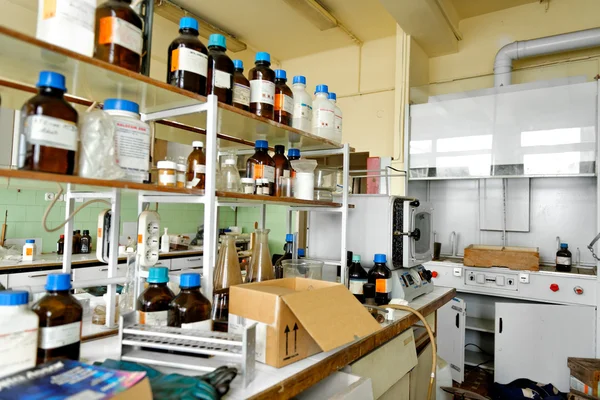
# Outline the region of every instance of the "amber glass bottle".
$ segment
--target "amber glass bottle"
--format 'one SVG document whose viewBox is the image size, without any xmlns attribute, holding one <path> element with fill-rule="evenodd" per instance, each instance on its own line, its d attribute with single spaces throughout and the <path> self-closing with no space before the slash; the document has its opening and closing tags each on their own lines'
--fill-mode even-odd
<svg viewBox="0 0 600 400">
<path fill-rule="evenodd" d="M 37 357 L 37 364 L 43 363 L 62 358 L 74 360 L 79 360 L 81 329 L 83 310 L 81 305 L 70 293 L 71 287 L 70 274 L 48 274 L 46 286 L 47 294 L 32 306 L 32 310 L 39 316 L 39 335 Z"/>
<path fill-rule="evenodd" d="M 81 248 L 81 241 L 82 237 L 81 232 L 80 230 L 76 230 L 75 232 L 74 230 L 74 237 L 73 235 L 74 241 L 74 245 L 75 249 L 74 254 L 78 254 L 82 253 Z"/>
<path fill-rule="evenodd" d="M 57 243 L 57 254 L 60 255 L 64 254 L 64 235 L 60 235 L 59 241 Z"/>
<path fill-rule="evenodd" d="M 250 95 L 250 111 L 255 114 L 269 119 L 273 119 L 274 115 L 275 85 L 275 73 L 270 67 L 270 54 L 265 52 L 257 52 L 255 59 L 255 67 L 250 70 L 248 76 L 251 90 Z"/>
<path fill-rule="evenodd" d="M 375 254 L 374 259 L 374 266 L 368 271 L 368 283 L 375 284 L 376 291 L 375 300 L 378 305 L 386 305 L 392 300 L 392 275 L 391 271 L 386 264 L 386 254 Z"/>
<path fill-rule="evenodd" d="M 291 177 L 295 177 L 295 172 L 292 167 L 291 165 L 291 161 L 300 159 L 300 149 L 290 148 L 288 151 L 288 160 L 290 164 L 290 175 Z"/>
<path fill-rule="evenodd" d="M 83 230 L 83 234 L 81 237 L 81 242 L 80 240 L 81 246 L 81 253 L 84 254 L 90 254 L 92 249 L 92 240 L 90 235 L 89 234 L 89 230 Z"/>
<path fill-rule="evenodd" d="M 225 235 L 222 239 L 217 262 L 214 273 L 213 286 L 213 306 L 212 311 L 213 329 L 217 331 L 228 332 L 229 287 L 242 284 L 242 276 L 235 241 L 235 236 Z"/>
<path fill-rule="evenodd" d="M 78 119 L 77 111 L 63 98 L 66 91 L 64 75 L 49 71 L 41 71 L 37 85 L 38 94 L 26 102 L 21 109 L 22 132 L 21 137 L 19 160 L 19 168 L 29 170 L 52 173 L 73 175 L 74 173 L 79 136 L 77 127 Z"/>
<path fill-rule="evenodd" d="M 168 326 L 175 327 L 194 328 L 207 328 L 207 330 L 212 330 L 211 312 L 211 304 L 209 300 L 201 294 L 200 290 L 201 284 L 201 278 L 199 273 L 185 273 L 180 276 L 180 292 L 170 304 L 168 315 Z"/>
<path fill-rule="evenodd" d="M 141 64 L 141 57 L 143 46 L 143 21 L 131 7 L 131 0 L 108 0 L 96 8 L 95 29 L 95 40 L 94 57 L 107 62 L 127 69 L 136 72 L 140 72 Z"/>
<path fill-rule="evenodd" d="M 138 323 L 143 324 L 157 326 L 167 326 L 169 306 L 172 301 L 175 297 L 172 291 L 168 288 L 167 284 L 169 280 L 168 273 L 168 268 L 164 267 L 153 267 L 149 269 L 149 275 L 147 281 L 149 285 L 138 297 L 137 302 L 136 309 L 138 313 Z"/>
<path fill-rule="evenodd" d="M 169 47 L 168 54 L 167 83 L 180 88 L 202 95 L 206 95 L 207 91 L 208 57 L 208 51 L 198 38 L 199 34 L 199 27 L 198 23 L 194 18 L 188 17 L 183 17 L 180 21 L 179 37 L 174 40 Z"/>
<path fill-rule="evenodd" d="M 287 76 L 285 70 L 277 69 L 279 70 L 275 70 L 275 92 L 274 115 L 274 120 L 285 125 L 291 126 L 292 123 L 294 107 L 293 94 L 292 90 L 287 85 Z"/>
<path fill-rule="evenodd" d="M 203 150 L 203 143 L 199 141 L 192 142 L 193 150 L 188 157 L 187 164 L 187 177 L 186 175 L 187 188 L 193 188 L 200 189 L 202 192 L 205 188 L 205 181 L 206 159 Z"/>
<path fill-rule="evenodd" d="M 234 66 L 234 75 L 233 98 L 233 106 L 244 110 L 249 112 L 250 106 L 250 84 L 247 78 L 243 75 L 244 68 L 242 60 L 233 60 Z"/>
<path fill-rule="evenodd" d="M 268 179 L 269 183 L 269 194 L 274 195 L 275 171 L 275 162 L 268 153 L 268 142 L 265 140 L 257 140 L 255 144 L 256 153 L 247 160 L 246 173 L 247 177 L 255 179 Z"/>
<path fill-rule="evenodd" d="M 279 182 L 279 177 L 290 177 L 290 164 L 285 154 L 285 147 L 282 145 L 275 145 L 275 154 L 272 158 L 275 163 L 275 196 L 281 196 L 281 192 Z"/>
<path fill-rule="evenodd" d="M 226 40 L 224 36 L 219 34 L 211 34 L 209 38 L 208 47 L 209 56 L 208 61 L 208 66 L 207 93 L 216 95 L 219 101 L 229 105 L 233 105 L 233 84 L 234 66 L 232 60 L 226 55 Z"/>
</svg>

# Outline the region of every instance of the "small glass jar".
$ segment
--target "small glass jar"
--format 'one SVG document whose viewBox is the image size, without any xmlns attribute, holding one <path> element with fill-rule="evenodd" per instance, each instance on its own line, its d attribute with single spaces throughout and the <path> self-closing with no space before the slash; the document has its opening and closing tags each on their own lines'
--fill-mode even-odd
<svg viewBox="0 0 600 400">
<path fill-rule="evenodd" d="M 252 178 L 242 178 L 241 181 L 242 193 L 247 194 L 254 194 L 255 186 L 255 180 Z"/>
<path fill-rule="evenodd" d="M 176 163 L 171 161 L 160 161 L 157 163 L 158 173 L 158 186 L 177 187 L 177 178 Z"/>
<path fill-rule="evenodd" d="M 186 184 L 186 178 L 187 166 L 184 164 L 177 164 L 176 167 L 176 177 L 177 181 L 176 183 L 176 187 L 181 188 L 185 188 Z"/>
<path fill-rule="evenodd" d="M 269 181 L 267 178 L 263 178 L 262 180 L 261 178 L 261 193 L 258 193 L 267 196 L 271 195 L 270 194 L 270 188 Z"/>
</svg>

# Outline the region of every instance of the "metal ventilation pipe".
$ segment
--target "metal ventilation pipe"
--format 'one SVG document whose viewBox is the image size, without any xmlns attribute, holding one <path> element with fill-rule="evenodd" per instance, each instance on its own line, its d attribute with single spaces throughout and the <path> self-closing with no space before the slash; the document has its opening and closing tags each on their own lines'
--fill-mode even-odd
<svg viewBox="0 0 600 400">
<path fill-rule="evenodd" d="M 586 30 L 522 41 L 517 41 L 506 45 L 500 49 L 496 55 L 494 67 L 495 81 L 495 87 L 506 86 L 511 84 L 512 67 L 512 61 L 520 59 L 582 49 L 600 46 L 600 27 Z"/>
</svg>

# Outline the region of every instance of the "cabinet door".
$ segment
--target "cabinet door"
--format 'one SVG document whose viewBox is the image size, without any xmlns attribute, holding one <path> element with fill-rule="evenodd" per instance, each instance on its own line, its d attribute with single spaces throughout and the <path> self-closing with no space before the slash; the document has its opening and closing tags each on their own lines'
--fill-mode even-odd
<svg viewBox="0 0 600 400">
<path fill-rule="evenodd" d="M 437 351 L 438 355 L 450 365 L 451 369 L 452 379 L 458 383 L 462 383 L 464 379 L 465 335 L 466 309 L 464 300 L 457 298 L 453 298 L 452 300 L 437 311 L 438 324 L 437 333 L 437 343 L 438 347 Z"/>
<path fill-rule="evenodd" d="M 567 357 L 595 358 L 595 308 L 586 306 L 571 306 L 538 304 L 496 303 L 495 310 L 495 382 L 506 384 L 518 378 L 526 378 L 546 384 L 551 383 L 564 392 L 569 392 L 569 370 L 567 366 Z"/>
</svg>

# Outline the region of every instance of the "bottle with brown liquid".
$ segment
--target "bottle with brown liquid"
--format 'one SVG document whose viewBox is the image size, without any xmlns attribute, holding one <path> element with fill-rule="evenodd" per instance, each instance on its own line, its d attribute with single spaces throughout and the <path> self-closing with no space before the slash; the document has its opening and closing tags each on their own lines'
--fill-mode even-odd
<svg viewBox="0 0 600 400">
<path fill-rule="evenodd" d="M 199 273 L 185 273 L 180 276 L 180 292 L 170 304 L 168 314 L 168 326 L 175 327 L 180 327 L 190 329 L 199 329 L 212 330 L 211 311 L 211 304 L 209 300 L 201 294 L 200 290 L 201 284 L 201 278 Z"/>
<path fill-rule="evenodd" d="M 151 267 L 149 270 L 149 275 L 147 279 L 148 286 L 139 296 L 137 300 L 136 308 L 138 315 L 138 322 L 141 324 L 156 326 L 167 326 L 168 322 L 168 316 L 169 306 L 175 297 L 173 293 L 167 285 L 169 281 L 168 272 L 168 268 L 164 267 Z"/>
<path fill-rule="evenodd" d="M 274 119 L 275 121 L 285 125 L 291 126 L 292 122 L 294 109 L 293 92 L 287 85 L 287 76 L 285 70 L 277 69 L 275 72 L 275 86 Z"/>
<path fill-rule="evenodd" d="M 233 105 L 234 107 L 242 109 L 246 111 L 250 111 L 250 84 L 247 78 L 243 75 L 244 68 L 242 60 L 233 60 L 234 66 L 234 75 L 233 98 Z"/>
<path fill-rule="evenodd" d="M 250 112 L 268 119 L 274 119 L 275 83 L 275 73 L 270 67 L 270 54 L 265 52 L 257 52 L 255 59 L 255 67 L 250 70 L 248 76 L 250 83 Z"/>
<path fill-rule="evenodd" d="M 267 179 L 269 182 L 269 195 L 273 195 L 275 187 L 275 162 L 268 153 L 268 142 L 265 140 L 257 140 L 255 144 L 256 153 L 247 160 L 246 172 L 247 178 L 260 179 Z"/>
<path fill-rule="evenodd" d="M 391 271 L 386 264 L 386 254 L 375 254 L 374 259 L 374 266 L 368 271 L 368 279 L 369 283 L 375 284 L 376 291 L 375 300 L 378 305 L 386 305 L 392 300 L 392 275 Z"/>
<path fill-rule="evenodd" d="M 81 248 L 81 237 L 82 239 L 81 231 L 79 230 L 75 230 L 77 231 L 74 231 L 74 244 L 76 251 L 75 249 L 75 254 L 79 254 L 82 253 Z"/>
<path fill-rule="evenodd" d="M 61 273 L 48 275 L 45 287 L 47 291 L 46 295 L 33 305 L 32 310 L 39 316 L 39 335 L 37 357 L 37 365 L 57 359 L 64 359 L 79 360 L 83 310 L 81 305 L 70 293 L 71 287 L 70 274 Z"/>
<path fill-rule="evenodd" d="M 59 240 L 57 243 L 57 254 L 60 255 L 64 254 L 64 233 L 62 236 L 61 234 Z"/>
<path fill-rule="evenodd" d="M 167 83 L 180 88 L 202 95 L 206 95 L 207 91 L 208 59 L 208 51 L 198 38 L 199 34 L 199 27 L 198 23 L 194 18 L 188 17 L 182 17 L 180 20 L 179 30 L 180 36 L 175 39 L 168 48 L 168 56 Z"/>
<path fill-rule="evenodd" d="M 19 150 L 19 168 L 29 170 L 51 173 L 73 175 L 74 171 L 79 138 L 78 127 L 78 113 L 69 103 L 64 100 L 64 95 L 66 91 L 64 75 L 49 71 L 41 71 L 37 85 L 38 94 L 26 102 L 21 109 L 21 121 L 22 125 Z"/>
<path fill-rule="evenodd" d="M 203 143 L 199 141 L 192 142 L 193 150 L 188 157 L 187 164 L 187 174 L 186 178 L 187 184 L 186 183 L 187 188 L 192 188 L 199 189 L 203 192 L 205 188 L 205 182 L 206 160 L 203 150 Z"/>
<path fill-rule="evenodd" d="M 83 254 L 90 254 L 92 250 L 92 239 L 90 235 L 89 234 L 89 230 L 83 230 L 83 234 L 81 237 L 80 242 L 81 246 L 80 246 L 82 255 Z"/>
<path fill-rule="evenodd" d="M 291 177 L 295 177 L 295 172 L 291 166 L 291 161 L 300 159 L 300 149 L 291 148 L 289 149 L 288 150 L 288 155 L 287 157 L 290 164 L 290 175 Z"/>
<path fill-rule="evenodd" d="M 212 311 L 213 329 L 217 331 L 228 332 L 229 287 L 243 283 L 242 278 L 240 265 L 235 242 L 235 236 L 231 235 L 225 235 L 221 237 L 221 244 L 214 273 L 213 288 L 213 306 Z"/>
<path fill-rule="evenodd" d="M 77 238 L 76 231 L 73 231 L 72 243 L 71 254 L 79 254 L 79 243 L 77 240 Z"/>
<path fill-rule="evenodd" d="M 249 269 L 246 276 L 246 283 L 255 282 L 260 282 L 268 280 L 275 279 L 274 269 L 268 243 L 268 237 L 269 229 L 255 229 L 256 241 L 252 253 L 250 268 Z"/>
<path fill-rule="evenodd" d="M 226 39 L 223 35 L 217 34 L 211 34 L 209 38 L 208 47 L 209 56 L 208 61 L 209 69 L 208 67 L 207 94 L 215 94 L 220 102 L 230 105 L 233 105 L 233 84 L 234 66 L 232 60 L 226 55 Z"/>
<path fill-rule="evenodd" d="M 279 177 L 290 177 L 290 164 L 285 154 L 285 147 L 282 145 L 275 145 L 275 154 L 272 158 L 275 163 L 275 196 L 280 197 L 281 195 L 281 190 L 279 182 Z"/>
<path fill-rule="evenodd" d="M 141 64 L 141 56 L 143 48 L 143 24 L 142 20 L 136 12 L 131 8 L 131 0 L 109 0 L 97 7 L 96 11 L 95 26 L 95 42 L 94 57 L 114 65 L 122 67 L 135 72 L 140 72 Z"/>
</svg>

